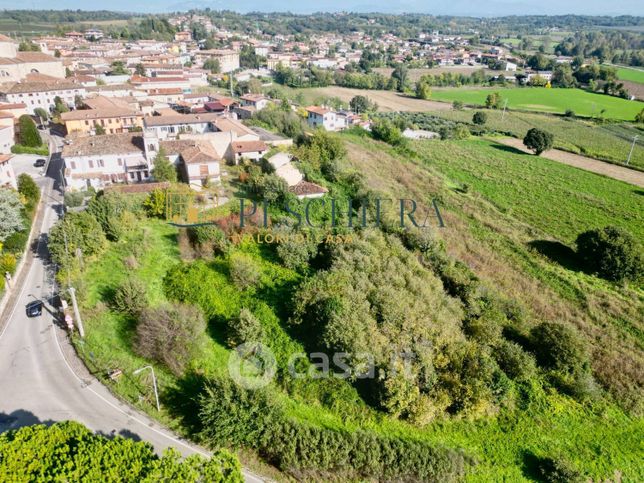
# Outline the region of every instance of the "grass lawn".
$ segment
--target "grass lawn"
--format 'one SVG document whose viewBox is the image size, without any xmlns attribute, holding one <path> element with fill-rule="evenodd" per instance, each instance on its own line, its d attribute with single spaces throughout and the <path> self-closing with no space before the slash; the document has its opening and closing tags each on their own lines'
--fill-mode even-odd
<svg viewBox="0 0 644 483">
<path fill-rule="evenodd" d="M 522 138 L 530 128 L 537 127 L 550 132 L 555 136 L 554 143 L 555 147 L 568 151 L 624 165 L 630 151 L 633 136 L 640 133 L 634 125 L 627 123 L 614 123 L 598 124 L 588 120 L 567 118 L 539 113 L 515 112 L 506 112 L 505 117 L 500 110 L 485 110 L 487 117 L 486 127 L 497 131 L 511 134 L 515 137 Z M 430 112 L 431 115 L 456 121 L 471 123 L 474 110 L 447 110 Z M 631 157 L 631 165 L 644 169 L 644 143 L 638 141 Z"/>
<path fill-rule="evenodd" d="M 637 68 L 631 68 L 621 67 L 617 69 L 617 75 L 620 80 L 624 80 L 634 82 L 641 84 L 644 84 L 644 70 Z"/>
<path fill-rule="evenodd" d="M 637 187 L 536 156 L 522 153 L 512 148 L 489 141 L 477 139 L 445 143 L 431 142 L 419 142 L 414 145 L 426 158 L 427 162 L 435 165 L 453 181 L 467 184 L 492 202 L 501 210 L 565 242 L 572 243 L 579 233 L 586 230 L 611 224 L 623 226 L 640 239 L 644 237 L 644 198 Z"/>
<path fill-rule="evenodd" d="M 579 89 L 539 88 L 532 87 L 516 88 L 488 88 L 474 89 L 452 88 L 435 88 L 432 93 L 432 99 L 446 101 L 458 100 L 470 105 L 485 105 L 486 96 L 493 92 L 499 92 L 502 97 L 502 106 L 507 98 L 509 109 L 562 113 L 569 109 L 582 116 L 600 116 L 601 111 L 605 109 L 603 116 L 610 119 L 633 120 L 644 106 L 642 102 L 628 100 L 601 94 L 592 93 Z"/>
</svg>

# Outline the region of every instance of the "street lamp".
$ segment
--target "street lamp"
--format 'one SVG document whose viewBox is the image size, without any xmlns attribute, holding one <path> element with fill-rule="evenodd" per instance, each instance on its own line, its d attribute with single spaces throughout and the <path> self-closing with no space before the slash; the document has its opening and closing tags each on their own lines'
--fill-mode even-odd
<svg viewBox="0 0 644 483">
<path fill-rule="evenodd" d="M 155 395 L 157 410 L 160 411 L 160 406 L 158 394 L 157 385 L 156 379 L 153 367 L 149 365 L 144 367 L 143 367 L 134 371 L 133 374 L 136 375 L 140 373 L 145 370 L 149 369 L 151 371 L 152 375 L 153 386 Z"/>
</svg>

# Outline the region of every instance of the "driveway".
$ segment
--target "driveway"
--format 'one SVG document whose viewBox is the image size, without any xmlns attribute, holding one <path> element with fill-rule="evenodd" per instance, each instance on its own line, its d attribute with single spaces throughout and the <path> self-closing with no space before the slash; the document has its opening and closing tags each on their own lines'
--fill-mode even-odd
<svg viewBox="0 0 644 483">
<path fill-rule="evenodd" d="M 43 176 L 44 172 L 44 167 L 37 168 L 34 165 L 37 159 L 43 159 L 47 160 L 47 156 L 27 154 L 16 154 L 11 158 L 10 163 L 15 173 L 16 177 L 24 173 L 28 173 L 33 179 Z"/>
</svg>

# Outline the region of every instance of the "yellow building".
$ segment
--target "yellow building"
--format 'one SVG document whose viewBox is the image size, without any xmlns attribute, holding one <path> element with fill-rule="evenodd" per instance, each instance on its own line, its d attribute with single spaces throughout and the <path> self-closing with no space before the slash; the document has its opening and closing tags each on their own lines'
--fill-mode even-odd
<svg viewBox="0 0 644 483">
<path fill-rule="evenodd" d="M 106 134 L 115 134 L 129 132 L 138 128 L 142 129 L 143 125 L 143 115 L 135 111 L 118 108 L 98 108 L 100 109 L 77 110 L 61 114 L 61 120 L 65 125 L 68 134 L 77 133 L 94 135 L 100 133 L 101 129 Z"/>
</svg>

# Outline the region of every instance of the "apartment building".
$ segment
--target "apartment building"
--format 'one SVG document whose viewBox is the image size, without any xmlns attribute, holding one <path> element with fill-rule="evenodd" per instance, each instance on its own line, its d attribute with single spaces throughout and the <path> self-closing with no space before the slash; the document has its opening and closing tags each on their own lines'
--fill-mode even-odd
<svg viewBox="0 0 644 483">
<path fill-rule="evenodd" d="M 231 72 L 240 68 L 239 52 L 231 49 L 212 49 L 208 50 L 200 50 L 194 52 L 194 56 L 200 66 L 207 60 L 213 58 L 219 61 L 220 67 L 220 72 L 223 73 Z"/>
<path fill-rule="evenodd" d="M 176 138 L 178 134 L 184 133 L 201 134 L 216 131 L 215 122 L 220 116 L 214 113 L 201 113 L 197 114 L 184 114 L 153 116 L 146 117 L 144 121 L 144 127 L 146 132 L 153 133 L 161 140 L 172 138 Z"/>
<path fill-rule="evenodd" d="M 60 79 L 37 73 L 32 73 L 27 75 L 24 81 L 18 82 L 14 82 L 0 85 L 0 101 L 13 104 L 23 103 L 28 113 L 33 115 L 36 108 L 42 108 L 49 112 L 54 108 L 55 102 L 55 98 L 58 97 L 69 107 L 73 107 L 77 96 L 83 98 L 86 94 L 86 90 L 84 86 L 69 81 L 65 79 Z"/>
<path fill-rule="evenodd" d="M 143 127 L 143 115 L 137 111 L 124 108 L 114 107 L 107 107 L 103 108 L 78 110 L 68 112 L 61 114 L 61 120 L 64 124 L 68 134 L 79 134 L 94 135 L 99 133 L 106 134 L 116 134 L 128 132 Z"/>
</svg>

